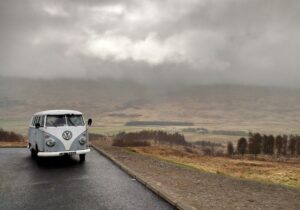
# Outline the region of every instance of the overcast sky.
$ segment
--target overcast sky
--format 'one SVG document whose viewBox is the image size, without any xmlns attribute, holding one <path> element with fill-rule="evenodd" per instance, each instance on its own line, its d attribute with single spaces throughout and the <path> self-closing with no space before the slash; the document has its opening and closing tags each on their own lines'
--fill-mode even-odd
<svg viewBox="0 0 300 210">
<path fill-rule="evenodd" d="M 41 78 L 99 78 L 106 77 L 131 79 L 144 82 L 154 81 L 167 82 L 175 82 L 182 81 L 192 83 L 232 83 L 270 85 L 283 85 L 300 86 L 300 0 L 162 0 L 154 1 L 132 0 L 125 1 L 111 0 L 58 0 L 54 1 L 34 0 L 0 0 L 0 76 L 11 76 Z"/>
</svg>

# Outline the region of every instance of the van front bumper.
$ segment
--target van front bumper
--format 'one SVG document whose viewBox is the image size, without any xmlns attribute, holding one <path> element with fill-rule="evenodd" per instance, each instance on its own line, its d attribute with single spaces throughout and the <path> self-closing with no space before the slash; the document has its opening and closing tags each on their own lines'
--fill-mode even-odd
<svg viewBox="0 0 300 210">
<path fill-rule="evenodd" d="M 53 152 L 39 152 L 38 151 L 37 156 L 42 157 L 52 157 L 56 156 L 71 155 L 76 155 L 85 154 L 91 151 L 89 150 L 91 149 L 86 149 L 84 150 L 69 151 Z"/>
</svg>

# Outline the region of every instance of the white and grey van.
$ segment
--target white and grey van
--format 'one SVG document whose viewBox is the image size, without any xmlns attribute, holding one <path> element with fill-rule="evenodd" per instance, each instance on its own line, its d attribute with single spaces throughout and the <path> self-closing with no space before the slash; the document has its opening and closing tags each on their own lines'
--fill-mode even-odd
<svg viewBox="0 0 300 210">
<path fill-rule="evenodd" d="M 60 156 L 67 155 L 79 155 L 81 162 L 85 161 L 85 157 L 86 153 L 90 152 L 88 141 L 88 131 L 87 127 L 91 125 L 92 121 L 90 118 L 87 123 L 85 123 L 82 112 L 71 110 L 48 110 L 33 114 L 29 127 L 29 138 L 28 147 L 30 150 L 33 157 L 39 156 L 40 157 Z"/>
</svg>

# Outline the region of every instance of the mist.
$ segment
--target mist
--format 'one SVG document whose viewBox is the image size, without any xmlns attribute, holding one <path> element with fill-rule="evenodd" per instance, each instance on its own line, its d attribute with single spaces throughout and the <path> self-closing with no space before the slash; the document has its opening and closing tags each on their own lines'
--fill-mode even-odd
<svg viewBox="0 0 300 210">
<path fill-rule="evenodd" d="M 157 2 L 132 0 L 126 1 L 89 1 L 27 0 L 21 1 L 12 0 L 0 2 L 0 66 L 0 77 L 19 77 L 45 79 L 70 78 L 89 79 L 109 78 L 121 80 L 131 80 L 138 83 L 151 84 L 233 84 L 275 86 L 292 86 L 299 87 L 298 79 L 300 79 L 298 55 L 300 51 L 299 1 L 268 0 L 264 1 L 252 0 L 226 0 L 222 1 L 208 0 L 166 0 Z"/>
</svg>

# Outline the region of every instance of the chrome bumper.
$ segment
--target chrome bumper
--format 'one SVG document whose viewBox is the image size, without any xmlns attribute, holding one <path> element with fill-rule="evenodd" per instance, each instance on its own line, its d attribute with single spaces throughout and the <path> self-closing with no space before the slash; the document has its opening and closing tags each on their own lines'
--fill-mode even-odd
<svg viewBox="0 0 300 210">
<path fill-rule="evenodd" d="M 86 149 L 84 150 L 69 151 L 53 152 L 39 152 L 38 151 L 37 156 L 42 157 L 52 157 L 57 156 L 70 155 L 74 155 L 85 154 L 91 151 L 89 150 L 91 149 Z"/>
</svg>

